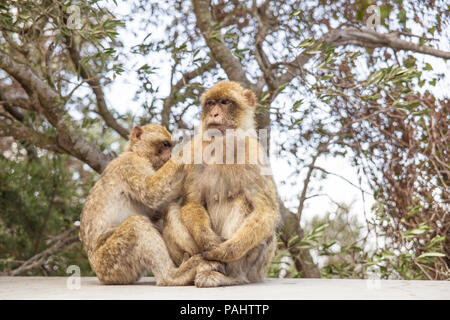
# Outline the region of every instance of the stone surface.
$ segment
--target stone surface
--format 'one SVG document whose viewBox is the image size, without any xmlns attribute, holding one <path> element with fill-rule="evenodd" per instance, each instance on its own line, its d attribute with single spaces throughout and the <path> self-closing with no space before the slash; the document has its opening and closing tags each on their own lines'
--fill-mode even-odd
<svg viewBox="0 0 450 320">
<path fill-rule="evenodd" d="M 392 280 L 351 280 L 329 279 L 268 279 L 262 283 L 231 287 L 209 288 L 197 288 L 193 286 L 179 287 L 161 287 L 155 286 L 154 278 L 144 278 L 135 285 L 119 286 L 109 286 L 101 285 L 97 279 L 92 277 L 81 277 L 81 287 L 77 289 L 68 289 L 68 282 L 72 278 L 60 277 L 0 277 L 0 299 L 143 299 L 167 299 L 180 300 L 215 299 L 234 300 L 247 299 L 251 300 L 266 299 L 371 299 L 450 299 L 450 281 L 414 281 Z"/>
</svg>

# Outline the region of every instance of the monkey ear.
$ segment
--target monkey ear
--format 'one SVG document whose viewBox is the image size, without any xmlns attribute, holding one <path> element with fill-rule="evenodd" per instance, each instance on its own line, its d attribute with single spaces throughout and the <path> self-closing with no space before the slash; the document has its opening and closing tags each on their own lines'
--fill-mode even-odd
<svg viewBox="0 0 450 320">
<path fill-rule="evenodd" d="M 243 94 L 247 101 L 249 106 L 251 107 L 255 107 L 256 102 L 256 98 L 252 90 L 245 89 L 247 90 L 244 90 Z"/>
<path fill-rule="evenodd" d="M 131 133 L 131 135 L 130 139 L 132 142 L 136 142 L 140 139 L 143 132 L 143 131 L 142 127 L 138 126 L 134 127 Z"/>
</svg>

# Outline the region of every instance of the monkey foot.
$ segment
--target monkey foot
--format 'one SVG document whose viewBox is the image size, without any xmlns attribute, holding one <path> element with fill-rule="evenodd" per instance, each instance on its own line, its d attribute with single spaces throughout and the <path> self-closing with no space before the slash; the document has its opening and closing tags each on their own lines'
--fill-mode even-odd
<svg viewBox="0 0 450 320">
<path fill-rule="evenodd" d="M 196 287 L 202 288 L 213 287 L 217 287 L 222 285 L 226 285 L 223 282 L 225 276 L 221 273 L 216 271 L 205 271 L 201 272 L 198 272 L 197 274 L 194 282 Z"/>
<path fill-rule="evenodd" d="M 197 268 L 197 274 L 201 273 L 205 273 L 211 271 L 216 271 L 223 274 L 225 273 L 225 266 L 223 263 L 215 261 L 203 261 Z"/>
</svg>

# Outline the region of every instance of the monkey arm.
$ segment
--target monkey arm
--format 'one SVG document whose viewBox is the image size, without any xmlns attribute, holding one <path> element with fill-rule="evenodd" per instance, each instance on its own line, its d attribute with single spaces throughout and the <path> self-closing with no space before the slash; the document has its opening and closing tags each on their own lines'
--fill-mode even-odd
<svg viewBox="0 0 450 320">
<path fill-rule="evenodd" d="M 153 174 L 149 175 L 146 171 L 139 168 L 140 164 L 138 159 L 132 159 L 134 161 L 132 170 L 128 170 L 123 174 L 122 178 L 127 184 L 130 190 L 130 196 L 141 202 L 151 208 L 156 209 L 163 204 L 172 200 L 181 195 L 181 190 L 183 175 L 182 165 L 177 164 L 171 160 L 167 161 L 164 165 Z"/>
<path fill-rule="evenodd" d="M 201 251 L 202 251 L 214 248 L 222 242 L 222 240 L 211 228 L 209 216 L 207 212 L 203 206 L 197 202 L 189 202 L 181 208 L 181 220 L 192 236 L 199 247 Z"/>
<path fill-rule="evenodd" d="M 275 196 L 275 191 L 273 190 L 270 192 L 265 192 L 257 193 L 252 196 L 251 202 L 254 208 L 253 212 L 241 227 L 236 232 L 233 237 L 222 243 L 217 247 L 203 253 L 204 258 L 208 260 L 214 260 L 224 262 L 230 262 L 238 260 L 244 256 L 250 250 L 274 233 L 275 228 L 278 220 L 278 209 Z"/>
</svg>

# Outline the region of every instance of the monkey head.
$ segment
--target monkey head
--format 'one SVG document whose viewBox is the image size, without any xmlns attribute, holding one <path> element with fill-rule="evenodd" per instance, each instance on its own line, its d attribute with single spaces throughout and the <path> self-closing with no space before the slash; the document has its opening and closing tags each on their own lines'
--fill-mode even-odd
<svg viewBox="0 0 450 320">
<path fill-rule="evenodd" d="M 245 89 L 239 84 L 235 82 L 225 81 L 218 83 L 201 96 L 202 110 L 201 120 L 202 122 L 202 130 L 217 129 L 224 133 L 228 129 L 244 129 L 242 130 L 254 129 L 254 114 L 256 102 L 255 95 L 251 90 Z"/>
<path fill-rule="evenodd" d="M 127 151 L 135 152 L 138 155 L 148 159 L 152 164 L 154 170 L 158 170 L 164 163 L 170 159 L 171 155 L 172 142 L 170 133 L 163 126 L 152 124 L 142 126 L 138 126 L 134 127 L 130 135 L 130 140 L 127 147 Z"/>
</svg>

